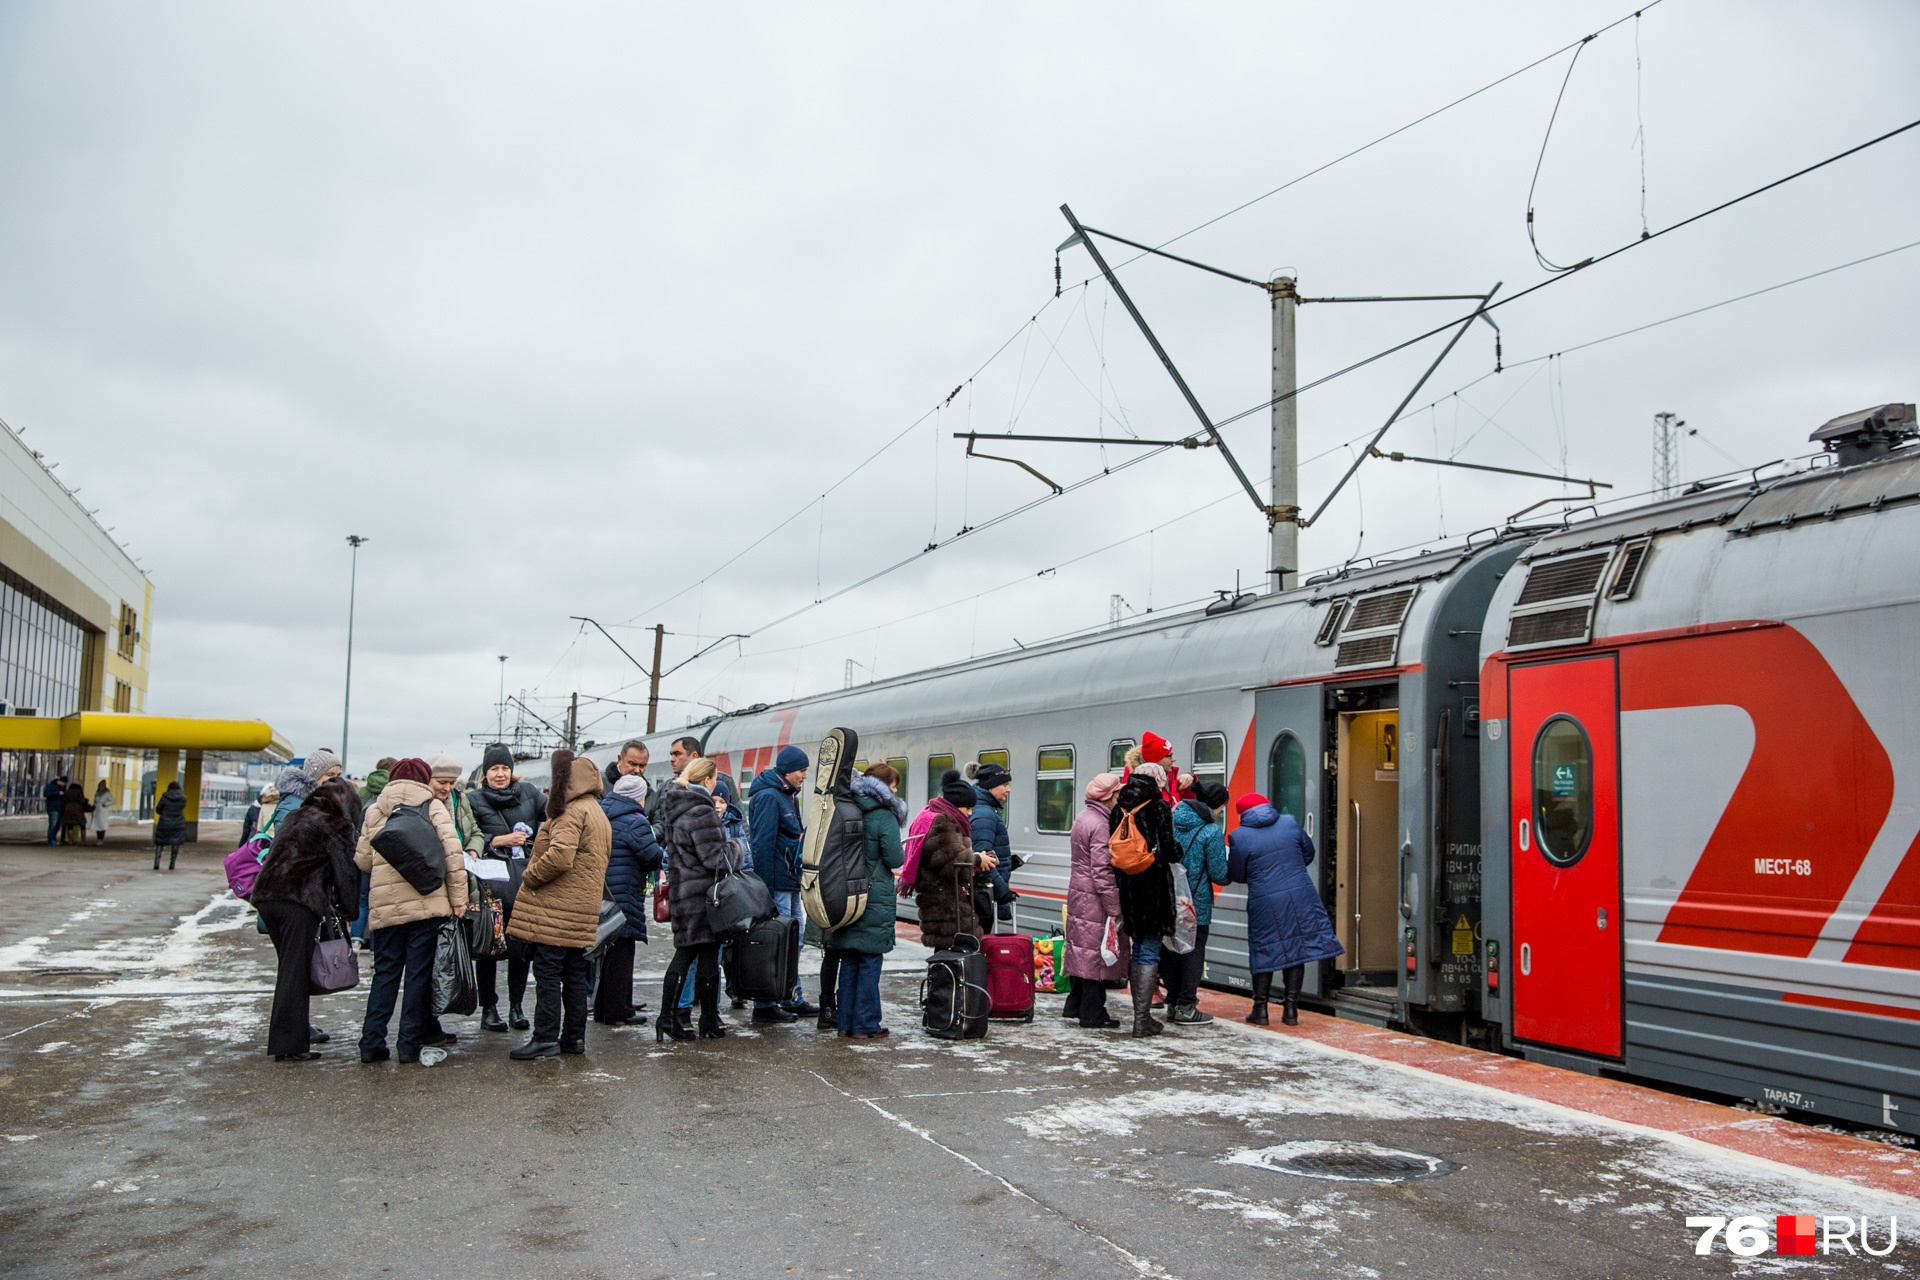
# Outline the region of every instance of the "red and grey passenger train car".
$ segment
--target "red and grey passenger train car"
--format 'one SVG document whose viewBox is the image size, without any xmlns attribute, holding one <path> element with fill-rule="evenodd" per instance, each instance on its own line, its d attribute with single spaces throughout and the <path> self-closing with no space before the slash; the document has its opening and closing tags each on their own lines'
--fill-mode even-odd
<svg viewBox="0 0 1920 1280">
<path fill-rule="evenodd" d="M 1347 955 L 1308 974 L 1308 994 L 1333 1012 L 1576 1066 L 1674 1082 L 1912 1131 L 1920 1124 L 1920 454 L 1891 447 L 1912 433 L 1911 407 L 1889 406 L 1828 425 L 1832 466 L 1734 482 L 1553 530 L 1507 530 L 1426 555 L 1344 571 L 1297 587 L 729 716 L 698 728 L 710 757 L 745 783 L 788 741 L 809 745 L 837 724 L 858 729 L 864 758 L 891 760 L 917 808 L 949 766 L 994 759 L 1014 772 L 1007 824 L 1026 865 L 1015 875 L 1020 927 L 1043 933 L 1061 918 L 1069 831 L 1084 785 L 1150 728 L 1174 743 L 1181 767 L 1269 797 L 1300 820 L 1321 850 L 1315 870 Z M 1217 898 L 1206 978 L 1229 987 L 1247 983 L 1244 896 L 1236 886 Z M 652 739 L 659 773 L 673 732 Z"/>
</svg>

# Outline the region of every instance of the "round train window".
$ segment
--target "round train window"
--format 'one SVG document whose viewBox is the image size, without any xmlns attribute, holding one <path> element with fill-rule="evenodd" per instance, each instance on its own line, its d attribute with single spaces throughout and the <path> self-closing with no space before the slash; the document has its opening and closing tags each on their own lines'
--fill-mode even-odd
<svg viewBox="0 0 1920 1280">
<path fill-rule="evenodd" d="M 1592 834 L 1594 809 L 1591 741 L 1579 723 L 1568 716 L 1556 716 L 1545 722 L 1537 736 L 1533 754 L 1534 824 L 1538 848 L 1549 862 L 1562 867 L 1574 865 L 1586 852 Z"/>
</svg>

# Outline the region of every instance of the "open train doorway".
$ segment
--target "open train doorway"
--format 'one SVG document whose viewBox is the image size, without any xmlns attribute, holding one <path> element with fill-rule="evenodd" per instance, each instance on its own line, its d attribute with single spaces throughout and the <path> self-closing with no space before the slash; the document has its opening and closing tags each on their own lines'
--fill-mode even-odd
<svg viewBox="0 0 1920 1280">
<path fill-rule="evenodd" d="M 1335 786 L 1336 810 L 1334 924 L 1346 952 L 1338 963 L 1349 987 L 1396 987 L 1400 942 L 1397 870 L 1401 752 L 1399 712 L 1396 708 L 1337 713 Z"/>
</svg>

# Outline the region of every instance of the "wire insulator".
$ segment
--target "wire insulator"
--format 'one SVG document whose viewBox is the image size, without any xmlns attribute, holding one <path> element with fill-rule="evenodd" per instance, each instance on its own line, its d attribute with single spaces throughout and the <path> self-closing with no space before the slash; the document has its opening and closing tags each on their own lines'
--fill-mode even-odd
<svg viewBox="0 0 1920 1280">
<path fill-rule="evenodd" d="M 1056 254 L 1055 268 L 1056 286 L 1056 298 L 1060 297 L 1062 293 L 1062 268 L 1060 255 Z"/>
</svg>

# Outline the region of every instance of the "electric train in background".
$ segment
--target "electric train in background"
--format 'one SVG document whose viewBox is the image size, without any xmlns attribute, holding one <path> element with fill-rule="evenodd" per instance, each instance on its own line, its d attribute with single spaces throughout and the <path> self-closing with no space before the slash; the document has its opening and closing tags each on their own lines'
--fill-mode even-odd
<svg viewBox="0 0 1920 1280">
<path fill-rule="evenodd" d="M 1181 768 L 1265 795 L 1298 818 L 1318 845 L 1317 876 L 1347 954 L 1307 973 L 1308 996 L 1330 1011 L 1580 1069 L 1657 1080 L 1909 1132 L 1920 1132 L 1920 457 L 1910 404 L 1838 417 L 1813 435 L 1827 450 L 1808 464 L 1695 484 L 1677 497 L 1543 529 L 1509 528 L 1413 558 L 1344 569 L 1291 588 L 729 716 L 651 738 L 655 775 L 664 776 L 668 742 L 689 732 L 743 785 L 791 741 L 809 748 L 834 725 L 856 728 L 864 757 L 894 764 L 916 809 L 956 764 L 994 759 L 1014 772 L 1007 822 L 1019 854 L 1017 925 L 1042 934 L 1061 921 L 1071 824 L 1085 784 L 1150 728 L 1174 743 Z M 1244 891 L 1234 886 L 1217 898 L 1205 976 L 1223 987 L 1247 986 Z"/>
</svg>

